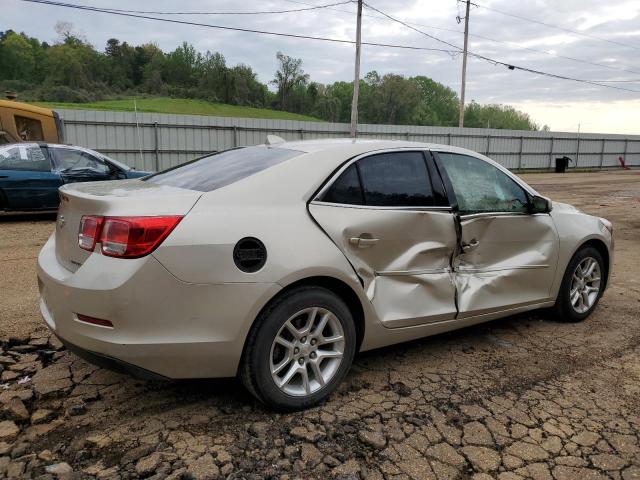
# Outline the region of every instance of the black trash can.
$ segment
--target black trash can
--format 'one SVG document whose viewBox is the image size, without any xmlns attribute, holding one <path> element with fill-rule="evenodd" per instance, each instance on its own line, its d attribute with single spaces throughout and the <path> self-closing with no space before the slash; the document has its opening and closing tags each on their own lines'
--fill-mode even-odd
<svg viewBox="0 0 640 480">
<path fill-rule="evenodd" d="M 565 156 L 561 157 L 559 157 L 555 159 L 555 172 L 558 173 L 565 173 L 566 170 L 568 166 L 568 164 L 571 160 L 569 157 Z"/>
</svg>

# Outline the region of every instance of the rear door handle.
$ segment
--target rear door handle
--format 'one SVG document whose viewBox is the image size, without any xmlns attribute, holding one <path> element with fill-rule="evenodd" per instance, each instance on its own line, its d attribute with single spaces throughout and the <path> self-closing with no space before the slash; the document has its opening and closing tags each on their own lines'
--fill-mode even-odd
<svg viewBox="0 0 640 480">
<path fill-rule="evenodd" d="M 462 250 L 465 252 L 467 252 L 474 248 L 476 248 L 479 244 L 480 243 L 477 239 L 473 238 L 469 243 L 463 243 L 462 246 Z"/>
<path fill-rule="evenodd" d="M 375 245 L 379 240 L 379 239 L 361 235 L 360 237 L 352 237 L 349 239 L 349 243 L 359 248 L 368 248 Z"/>
</svg>

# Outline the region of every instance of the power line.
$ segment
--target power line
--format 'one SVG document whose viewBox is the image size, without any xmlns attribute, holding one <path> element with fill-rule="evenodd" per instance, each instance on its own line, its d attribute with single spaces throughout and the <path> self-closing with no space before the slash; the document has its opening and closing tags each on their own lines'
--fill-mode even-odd
<svg viewBox="0 0 640 480">
<path fill-rule="evenodd" d="M 143 15 L 111 11 L 99 8 L 47 0 L 20 0 L 25 2 L 69 8 L 96 12 L 128 17 L 153 20 L 162 22 L 219 29 L 229 31 L 238 31 L 248 33 L 328 42 L 352 45 L 356 43 L 351 40 L 293 34 L 233 27 L 181 20 L 162 18 Z M 411 29 L 449 46 L 454 49 L 441 49 L 404 45 L 368 42 L 362 42 L 362 45 L 420 51 L 433 51 L 446 53 L 450 55 L 461 53 L 460 47 L 440 39 L 434 36 L 415 28 L 376 9 L 370 5 L 363 3 L 368 7 L 382 13 L 387 17 L 406 26 Z M 634 90 L 612 85 L 608 85 L 596 82 L 557 75 L 531 69 L 510 64 L 474 53 L 468 52 L 472 56 L 487 61 L 492 64 L 505 66 L 512 70 L 516 69 L 554 78 L 561 79 L 635 93 L 640 93 L 640 90 Z"/>
<path fill-rule="evenodd" d="M 556 29 L 577 35 L 601 41 L 629 48 L 636 50 L 640 50 L 640 47 L 608 39 L 594 35 L 560 26 L 544 22 L 515 14 L 484 5 L 473 3 L 474 6 L 498 13 L 502 15 L 510 17 L 551 28 Z"/>
<path fill-rule="evenodd" d="M 514 48 L 547 55 L 575 62 L 628 73 L 640 74 L 640 72 L 628 69 L 591 61 L 568 56 L 554 53 L 549 51 L 522 46 L 515 42 L 500 40 L 475 33 L 469 33 L 469 37 L 473 37 L 508 46 Z M 414 26 L 455 33 L 463 35 L 464 31 L 455 29 L 407 21 L 406 24 Z M 353 15 L 353 12 L 344 9 L 338 8 L 327 7 L 327 10 Z M 290 3 L 311 6 L 315 5 L 314 4 L 298 0 L 284 0 Z M 364 14 L 363 12 L 363 17 L 385 20 L 387 18 L 380 15 Z"/>
<path fill-rule="evenodd" d="M 533 69 L 527 67 L 523 67 L 497 60 L 483 55 L 468 51 L 467 54 L 476 58 L 484 60 L 495 65 L 501 65 L 513 70 L 520 70 L 557 79 L 561 79 L 581 83 L 613 89 L 636 93 L 640 93 L 640 90 L 635 90 L 613 85 L 608 85 L 590 80 L 579 79 L 574 77 L 569 77 Z M 423 35 L 453 48 L 458 52 L 462 52 L 462 49 L 458 46 L 449 42 L 445 41 L 412 26 L 403 21 L 396 18 L 380 10 L 365 2 L 364 3 L 365 6 L 383 15 L 389 19 Z"/>
<path fill-rule="evenodd" d="M 313 5 L 305 8 L 268 11 L 246 11 L 224 12 L 218 11 L 214 12 L 200 11 L 153 11 L 133 10 L 119 9 L 107 7 L 94 7 L 115 12 L 128 13 L 143 14 L 166 15 L 251 15 L 274 14 L 279 14 L 317 10 L 351 3 L 352 0 L 347 0 L 339 2 L 321 5 Z"/>
<path fill-rule="evenodd" d="M 161 22 L 178 24 L 211 28 L 223 30 L 282 37 L 311 40 L 354 45 L 355 41 L 350 40 L 316 36 L 312 36 L 260 30 L 211 24 L 182 20 L 155 17 L 143 15 L 112 11 L 100 8 L 60 2 L 49 0 L 20 0 L 26 2 L 54 6 L 76 9 L 109 14 L 128 17 L 152 20 Z M 411 50 L 443 52 L 450 55 L 458 53 L 452 50 L 433 48 L 405 45 L 370 42 L 362 42 L 363 45 L 379 47 Z"/>
</svg>

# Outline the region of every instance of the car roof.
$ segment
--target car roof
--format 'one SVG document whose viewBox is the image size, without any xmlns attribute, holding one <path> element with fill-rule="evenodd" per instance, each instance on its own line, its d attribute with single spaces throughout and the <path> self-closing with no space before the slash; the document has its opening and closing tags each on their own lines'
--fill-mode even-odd
<svg viewBox="0 0 640 480">
<path fill-rule="evenodd" d="M 474 151 L 459 147 L 434 143 L 416 142 L 400 140 L 335 138 L 323 139 L 303 140 L 279 143 L 271 148 L 282 148 L 300 151 L 306 153 L 316 153 L 326 151 L 330 151 L 337 153 L 342 150 L 347 151 L 351 154 L 362 154 L 379 150 L 396 149 L 407 149 L 414 148 L 424 150 L 430 150 L 452 152 L 487 158 L 482 155 Z"/>
</svg>

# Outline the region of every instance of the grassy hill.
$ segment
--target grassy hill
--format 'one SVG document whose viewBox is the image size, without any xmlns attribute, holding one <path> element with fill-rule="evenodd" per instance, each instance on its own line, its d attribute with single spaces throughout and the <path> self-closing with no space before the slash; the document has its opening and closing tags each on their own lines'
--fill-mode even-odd
<svg viewBox="0 0 640 480">
<path fill-rule="evenodd" d="M 164 97 L 157 97 L 153 98 L 136 98 L 137 110 L 141 112 L 148 112 L 172 114 L 184 114 L 235 117 L 307 121 L 321 121 L 316 118 L 298 114 L 268 109 L 212 103 L 203 100 L 189 99 L 180 99 Z M 128 111 L 134 111 L 134 104 L 133 99 L 119 99 L 85 103 L 36 102 L 37 105 L 52 108 Z"/>
</svg>

